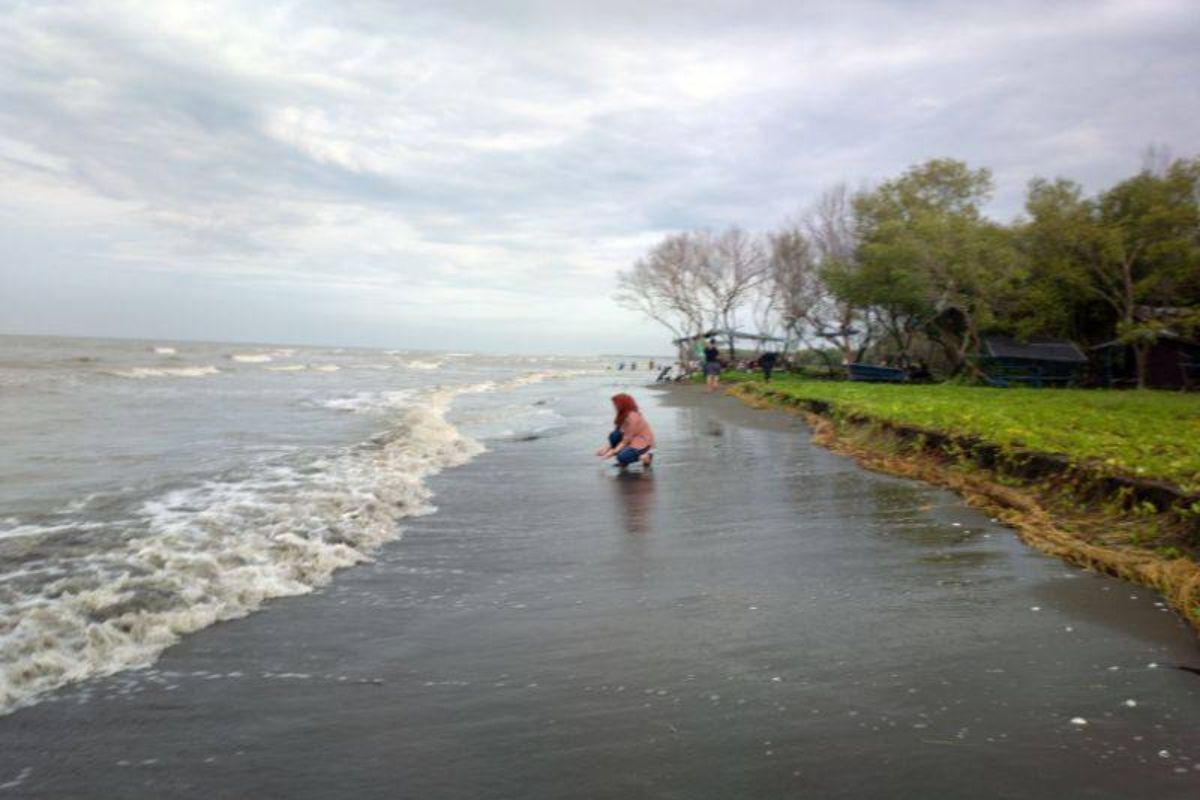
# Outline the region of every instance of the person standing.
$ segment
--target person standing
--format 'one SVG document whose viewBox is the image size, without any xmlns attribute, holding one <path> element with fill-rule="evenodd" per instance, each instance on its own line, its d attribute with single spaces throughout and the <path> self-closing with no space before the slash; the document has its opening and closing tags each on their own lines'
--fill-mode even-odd
<svg viewBox="0 0 1200 800">
<path fill-rule="evenodd" d="M 778 354 L 773 351 L 766 351 L 759 357 L 759 365 L 762 370 L 765 382 L 770 382 L 772 372 L 776 364 Z"/>
<path fill-rule="evenodd" d="M 719 385 L 719 377 L 721 373 L 722 367 L 720 360 L 720 353 L 717 345 L 716 338 L 709 340 L 708 345 L 704 350 L 704 373 L 706 377 L 707 392 L 715 392 Z"/>
</svg>

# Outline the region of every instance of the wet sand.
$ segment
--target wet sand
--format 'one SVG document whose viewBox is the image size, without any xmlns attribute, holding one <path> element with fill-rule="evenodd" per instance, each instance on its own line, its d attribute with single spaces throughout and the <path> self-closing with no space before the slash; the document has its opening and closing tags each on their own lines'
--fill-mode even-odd
<svg viewBox="0 0 1200 800">
<path fill-rule="evenodd" d="M 1013 534 L 943 490 L 869 472 L 812 444 L 798 420 L 689 388 L 662 393 L 634 387 L 661 441 L 653 472 L 619 473 L 590 456 L 603 437 L 609 386 L 546 388 L 580 418 L 596 418 L 595 429 L 493 445 L 489 454 L 433 480 L 440 512 L 417 520 L 373 563 L 339 573 L 321 593 L 274 602 L 263 612 L 192 635 L 150 669 L 90 682 L 0 720 L 0 794 L 24 797 L 550 798 L 995 797 L 1200 797 L 1200 676 L 1173 666 L 1200 666 L 1198 638 L 1148 590 L 1077 570 L 1022 546 Z"/>
</svg>

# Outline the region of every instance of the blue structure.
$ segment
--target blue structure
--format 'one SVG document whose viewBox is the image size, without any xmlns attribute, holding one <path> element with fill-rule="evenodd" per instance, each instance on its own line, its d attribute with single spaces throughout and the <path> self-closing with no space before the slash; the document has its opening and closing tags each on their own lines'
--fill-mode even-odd
<svg viewBox="0 0 1200 800">
<path fill-rule="evenodd" d="M 909 382 L 910 378 L 907 372 L 901 368 L 877 365 L 873 365 L 858 363 L 850 363 L 846 365 L 850 381 L 904 383 Z"/>
</svg>

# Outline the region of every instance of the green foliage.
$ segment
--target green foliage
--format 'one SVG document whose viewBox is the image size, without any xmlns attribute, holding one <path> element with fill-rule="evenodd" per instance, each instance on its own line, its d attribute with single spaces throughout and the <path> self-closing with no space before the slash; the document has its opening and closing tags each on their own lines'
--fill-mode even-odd
<svg viewBox="0 0 1200 800">
<path fill-rule="evenodd" d="M 1141 501 L 1132 508 L 1133 513 L 1138 516 L 1155 516 L 1158 512 L 1158 508 L 1154 503 L 1147 501 Z"/>
<path fill-rule="evenodd" d="M 1065 454 L 1074 461 L 1095 463 L 1116 474 L 1158 478 L 1173 482 L 1186 491 L 1200 490 L 1200 396 L 1158 391 L 1128 392 L 1081 390 L 995 389 L 947 384 L 918 386 L 811 381 L 781 376 L 772 381 L 771 388 L 788 396 L 834 403 L 843 412 L 944 432 L 973 435 L 1002 446 Z"/>
<path fill-rule="evenodd" d="M 1018 227 L 1017 234 L 1023 252 L 1030 265 L 1029 279 L 1024 291 L 1009 310 L 1008 319 L 1014 333 L 1026 338 L 1038 334 L 1087 339 L 1086 314 L 1080 315 L 1080 306 L 1092 293 L 1088 264 L 1093 258 L 1099 233 L 1093 219 L 1093 203 L 1083 198 L 1082 189 L 1078 184 L 1061 178 L 1051 182 L 1039 178 L 1030 182 L 1025 208 L 1031 219 Z"/>
<path fill-rule="evenodd" d="M 859 193 L 853 202 L 859 246 L 854 259 L 822 261 L 821 279 L 839 301 L 867 311 L 877 339 L 888 352 L 909 357 L 919 342 L 931 342 L 938 360 L 955 374 L 968 367 L 983 332 L 1006 332 L 1020 337 L 1059 336 L 1093 344 L 1119 339 L 1133 346 L 1143 379 L 1150 345 L 1166 334 L 1197 336 L 1200 319 L 1200 160 L 1177 160 L 1159 172 L 1146 170 L 1090 198 L 1077 183 L 1063 179 L 1031 181 L 1026 202 L 1027 218 L 1007 226 L 986 219 L 980 210 L 992 192 L 991 172 L 948 159 L 936 159 L 913 167 L 869 192 Z M 1146 307 L 1174 309 L 1169 319 L 1145 313 Z"/>
<path fill-rule="evenodd" d="M 825 270 L 825 281 L 843 301 L 875 311 L 895 351 L 907 357 L 918 332 L 940 343 L 954 372 L 963 367 L 966 354 L 978 348 L 980 331 L 992 327 L 998 310 L 1023 279 L 1022 261 L 1011 230 L 984 219 L 980 209 L 992 191 L 991 175 L 987 169 L 971 170 L 964 163 L 951 160 L 932 160 L 854 199 L 861 243 L 854 267 L 835 264 Z"/>
<path fill-rule="evenodd" d="M 1016 227 L 1022 251 L 1031 265 L 1029 282 L 1006 315 L 1007 326 L 1019 335 L 1054 334 L 1096 342 L 1117 338 L 1133 347 L 1139 363 L 1139 378 L 1144 379 L 1147 349 L 1164 334 L 1193 335 L 1200 320 L 1200 160 L 1177 160 L 1161 173 L 1145 170 L 1088 200 L 1078 184 L 1061 179 L 1051 182 L 1040 178 L 1030 183 L 1026 206 L 1030 220 Z M 1179 309 L 1169 319 L 1146 311 L 1146 307 Z"/>
</svg>

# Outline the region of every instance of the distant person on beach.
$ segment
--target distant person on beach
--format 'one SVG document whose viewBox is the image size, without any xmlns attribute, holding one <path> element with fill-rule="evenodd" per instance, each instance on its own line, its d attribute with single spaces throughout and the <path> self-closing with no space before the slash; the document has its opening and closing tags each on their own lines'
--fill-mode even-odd
<svg viewBox="0 0 1200 800">
<path fill-rule="evenodd" d="M 710 339 L 707 346 L 704 350 L 704 372 L 706 379 L 707 391 L 711 392 L 717 390 L 719 383 L 719 378 L 722 367 L 719 357 L 720 353 L 715 339 Z"/>
<path fill-rule="evenodd" d="M 765 382 L 769 382 L 778 357 L 777 353 L 773 351 L 768 351 L 761 354 L 759 361 L 759 366 L 761 367 Z"/>
<path fill-rule="evenodd" d="M 614 421 L 614 430 L 609 434 L 607 446 L 602 446 L 596 453 L 598 457 L 607 458 L 615 456 L 619 466 L 624 468 L 638 461 L 647 467 L 651 466 L 653 455 L 650 451 L 654 445 L 654 433 L 639 410 L 635 400 L 629 394 L 621 393 L 611 398 L 616 413 Z"/>
</svg>

